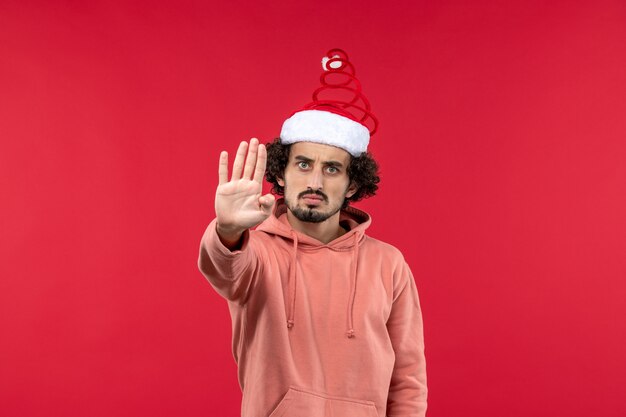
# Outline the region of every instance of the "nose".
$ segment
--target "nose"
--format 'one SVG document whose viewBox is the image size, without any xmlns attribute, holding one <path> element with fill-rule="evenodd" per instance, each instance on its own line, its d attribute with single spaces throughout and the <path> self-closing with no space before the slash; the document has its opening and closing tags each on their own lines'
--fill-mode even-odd
<svg viewBox="0 0 626 417">
<path fill-rule="evenodd" d="M 307 187 L 312 189 L 313 190 L 321 190 L 322 188 L 322 174 L 321 170 L 314 169 L 310 174 L 308 177 Z"/>
</svg>

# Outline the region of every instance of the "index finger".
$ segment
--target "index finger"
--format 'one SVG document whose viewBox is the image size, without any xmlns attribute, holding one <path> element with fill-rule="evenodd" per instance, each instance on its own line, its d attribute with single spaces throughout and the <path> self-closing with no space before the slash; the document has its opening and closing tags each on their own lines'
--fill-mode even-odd
<svg viewBox="0 0 626 417">
<path fill-rule="evenodd" d="M 256 163 L 253 180 L 261 184 L 262 184 L 266 168 L 267 156 L 266 148 L 264 144 L 259 144 Z"/>
<path fill-rule="evenodd" d="M 220 153 L 219 164 L 219 170 L 218 168 L 219 176 L 219 185 L 221 185 L 227 182 L 228 182 L 228 154 L 225 150 Z"/>
</svg>

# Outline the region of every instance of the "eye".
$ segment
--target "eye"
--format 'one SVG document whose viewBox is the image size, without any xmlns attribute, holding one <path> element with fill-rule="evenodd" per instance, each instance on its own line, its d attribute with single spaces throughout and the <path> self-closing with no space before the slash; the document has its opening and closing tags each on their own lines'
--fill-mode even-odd
<svg viewBox="0 0 626 417">
<path fill-rule="evenodd" d="M 339 172 L 339 170 L 338 168 L 333 166 L 329 166 L 328 168 L 327 166 L 327 172 L 329 172 L 331 174 L 335 174 Z"/>
<path fill-rule="evenodd" d="M 309 167 L 309 166 L 308 162 L 302 161 L 301 161 L 297 163 L 297 166 L 301 169 L 308 169 Z"/>
</svg>

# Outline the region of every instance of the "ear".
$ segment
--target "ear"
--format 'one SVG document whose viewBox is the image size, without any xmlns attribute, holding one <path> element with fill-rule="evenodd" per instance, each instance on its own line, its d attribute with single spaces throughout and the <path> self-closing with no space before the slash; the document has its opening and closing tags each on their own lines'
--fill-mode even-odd
<svg viewBox="0 0 626 417">
<path fill-rule="evenodd" d="M 285 183 L 283 179 L 279 177 L 276 178 L 278 184 L 282 187 L 286 186 L 285 185 Z"/>
<path fill-rule="evenodd" d="M 346 198 L 352 197 L 358 190 L 358 188 L 354 181 L 352 181 L 349 186 L 346 193 Z"/>
</svg>

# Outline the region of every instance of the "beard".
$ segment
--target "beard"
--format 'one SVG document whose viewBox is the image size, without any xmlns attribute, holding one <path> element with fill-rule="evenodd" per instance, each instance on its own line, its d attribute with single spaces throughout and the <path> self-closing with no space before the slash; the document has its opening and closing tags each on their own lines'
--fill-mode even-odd
<svg viewBox="0 0 626 417">
<path fill-rule="evenodd" d="M 287 198 L 287 191 L 285 187 L 285 203 L 294 216 L 299 220 L 303 222 L 320 223 L 328 219 L 340 211 L 345 199 L 345 194 L 339 203 L 330 207 L 325 211 L 322 211 L 320 207 L 307 205 L 304 207 L 298 205 L 297 201 L 295 203 Z M 316 195 L 322 197 L 324 202 L 328 203 L 328 197 L 323 193 L 319 191 L 313 191 L 307 190 L 299 194 L 295 200 L 298 200 L 305 195 Z"/>
</svg>

